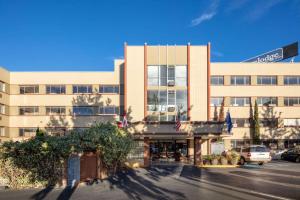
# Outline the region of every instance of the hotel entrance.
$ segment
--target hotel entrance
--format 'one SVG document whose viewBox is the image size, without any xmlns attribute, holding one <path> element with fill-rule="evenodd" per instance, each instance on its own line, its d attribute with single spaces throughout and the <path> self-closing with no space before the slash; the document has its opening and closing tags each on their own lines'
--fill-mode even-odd
<svg viewBox="0 0 300 200">
<path fill-rule="evenodd" d="M 150 158 L 152 163 L 159 163 L 178 162 L 182 162 L 187 163 L 188 161 L 188 141 L 186 140 L 176 140 L 174 139 L 170 140 L 166 139 L 162 139 L 160 140 L 150 140 Z"/>
</svg>

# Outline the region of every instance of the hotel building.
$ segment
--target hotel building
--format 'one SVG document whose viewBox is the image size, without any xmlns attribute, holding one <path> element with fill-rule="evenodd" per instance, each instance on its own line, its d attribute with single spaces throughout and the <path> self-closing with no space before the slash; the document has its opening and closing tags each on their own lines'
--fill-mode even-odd
<svg viewBox="0 0 300 200">
<path fill-rule="evenodd" d="M 131 155 L 133 159 L 141 159 L 144 165 L 148 165 L 150 160 L 154 160 L 157 152 L 179 151 L 197 164 L 199 156 L 211 153 L 213 144 L 222 141 L 227 149 L 251 143 L 252 133 L 249 121 L 253 113 L 255 101 L 257 101 L 261 126 L 260 135 L 263 142 L 272 147 L 287 147 L 300 142 L 300 63 L 243 63 L 235 62 L 229 63 L 210 62 L 210 44 L 202 46 L 186 45 L 178 45 L 154 46 L 150 45 L 134 46 L 124 44 L 124 59 L 114 61 L 114 71 L 104 72 L 10 72 L 0 67 L 0 141 L 22 140 L 35 135 L 37 127 L 47 130 L 51 134 L 66 134 L 69 130 L 85 128 L 96 122 L 121 120 L 125 113 L 129 123 L 128 129 L 134 136 L 137 144 L 135 152 Z M 223 122 L 219 122 L 220 108 L 230 112 L 233 123 L 232 133 L 228 134 Z M 181 126 L 179 130 L 175 130 L 175 122 L 179 111 Z"/>
</svg>

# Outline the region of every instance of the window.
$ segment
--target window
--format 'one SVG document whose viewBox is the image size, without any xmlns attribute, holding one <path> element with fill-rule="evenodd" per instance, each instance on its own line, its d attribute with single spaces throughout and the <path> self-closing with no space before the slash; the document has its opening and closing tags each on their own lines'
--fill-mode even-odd
<svg viewBox="0 0 300 200">
<path fill-rule="evenodd" d="M 284 85 L 300 85 L 300 76 L 284 76 Z"/>
<path fill-rule="evenodd" d="M 0 81 L 0 92 L 5 92 L 6 91 L 5 84 L 4 82 Z"/>
<path fill-rule="evenodd" d="M 234 118 L 233 117 L 232 122 L 235 127 L 249 127 L 250 125 L 249 119 L 245 118 Z"/>
<path fill-rule="evenodd" d="M 73 115 L 95 115 L 95 107 L 91 106 L 85 106 L 87 107 L 81 106 L 74 106 L 73 109 Z"/>
<path fill-rule="evenodd" d="M 278 123 L 277 119 L 271 118 L 262 118 L 264 119 L 259 119 L 259 122 L 262 127 L 277 127 Z"/>
<path fill-rule="evenodd" d="M 104 107 L 100 107 L 99 110 L 99 114 L 110 115 L 120 114 L 119 113 L 119 107 L 113 106 L 106 106 Z"/>
<path fill-rule="evenodd" d="M 287 106 L 300 106 L 300 97 L 284 97 L 284 105 Z"/>
<path fill-rule="evenodd" d="M 299 118 L 297 119 L 284 119 L 284 126 L 289 127 L 299 127 L 300 125 L 300 119 Z"/>
<path fill-rule="evenodd" d="M 159 74 L 159 66 L 148 66 L 148 85 L 151 86 L 158 86 L 159 84 L 158 85 L 159 81 L 158 82 Z"/>
<path fill-rule="evenodd" d="M 32 107 L 19 107 L 19 114 L 22 115 L 38 115 L 39 113 L 39 107 L 35 106 L 30 106 Z"/>
<path fill-rule="evenodd" d="M 277 76 L 257 76 L 257 84 L 260 85 L 276 85 L 277 83 Z"/>
<path fill-rule="evenodd" d="M 22 137 L 32 137 L 36 135 L 36 128 L 19 128 L 19 136 Z"/>
<path fill-rule="evenodd" d="M 79 93 L 92 93 L 92 85 L 73 85 L 73 92 L 74 94 Z"/>
<path fill-rule="evenodd" d="M 46 93 L 49 94 L 65 94 L 65 86 L 63 85 L 47 85 L 46 88 Z"/>
<path fill-rule="evenodd" d="M 0 137 L 5 137 L 5 128 L 4 127 L 0 127 Z"/>
<path fill-rule="evenodd" d="M 210 81 L 211 85 L 224 85 L 224 76 L 211 76 Z"/>
<path fill-rule="evenodd" d="M 158 90 L 148 90 L 147 95 L 148 111 L 158 111 L 159 105 L 159 97 Z"/>
<path fill-rule="evenodd" d="M 187 66 L 176 66 L 175 69 L 175 78 L 176 80 L 175 79 L 176 86 L 187 86 Z"/>
<path fill-rule="evenodd" d="M 23 85 L 21 86 L 20 87 L 20 94 L 34 94 L 39 93 L 39 86 L 37 85 L 31 85 L 27 86 Z"/>
<path fill-rule="evenodd" d="M 258 105 L 261 106 L 276 105 L 277 105 L 277 98 L 275 97 L 258 97 L 257 100 Z"/>
<path fill-rule="evenodd" d="M 66 111 L 65 107 L 46 107 L 46 114 L 49 115 L 63 115 L 67 112 Z"/>
<path fill-rule="evenodd" d="M 250 76 L 231 76 L 231 85 L 250 85 Z"/>
<path fill-rule="evenodd" d="M 171 106 L 175 105 L 176 92 L 173 90 L 169 90 L 168 93 L 168 106 L 170 106 L 171 104 Z"/>
<path fill-rule="evenodd" d="M 101 85 L 99 88 L 100 93 L 105 93 L 118 94 L 119 92 L 119 86 L 117 85 L 113 86 L 115 85 Z"/>
<path fill-rule="evenodd" d="M 187 86 L 187 67 L 185 66 L 177 66 L 171 65 L 169 66 L 163 65 L 161 66 L 148 66 L 148 85 L 151 86 L 175 86 L 173 85 L 180 86 Z"/>
<path fill-rule="evenodd" d="M 221 106 L 222 103 L 224 99 L 223 97 L 211 97 L 210 100 L 210 105 L 213 106 Z"/>
<path fill-rule="evenodd" d="M 250 98 L 248 97 L 231 97 L 231 106 L 246 106 L 250 105 Z"/>
<path fill-rule="evenodd" d="M 5 114 L 5 105 L 4 104 L 0 104 L 0 114 Z"/>
</svg>

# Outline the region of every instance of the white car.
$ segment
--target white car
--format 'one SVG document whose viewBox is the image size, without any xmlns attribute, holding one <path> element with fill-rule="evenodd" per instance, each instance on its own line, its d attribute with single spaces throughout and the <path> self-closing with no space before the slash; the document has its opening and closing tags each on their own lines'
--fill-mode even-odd
<svg viewBox="0 0 300 200">
<path fill-rule="evenodd" d="M 271 157 L 269 149 L 263 145 L 251 145 L 247 147 L 236 148 L 235 150 L 239 153 L 240 153 L 240 164 L 243 165 L 246 163 L 250 162 L 257 163 L 261 165 L 262 165 L 265 163 L 270 162 L 272 158 Z"/>
</svg>

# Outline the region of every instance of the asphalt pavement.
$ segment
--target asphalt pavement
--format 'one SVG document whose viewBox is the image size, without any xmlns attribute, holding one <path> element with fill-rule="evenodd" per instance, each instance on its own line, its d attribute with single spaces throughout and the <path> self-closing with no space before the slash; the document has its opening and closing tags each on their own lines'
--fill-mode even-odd
<svg viewBox="0 0 300 200">
<path fill-rule="evenodd" d="M 281 200 L 294 199 L 300 199 L 300 164 L 282 161 L 274 161 L 263 166 L 253 164 L 247 165 L 241 168 L 200 169 L 191 165 L 159 165 L 150 167 L 146 169 L 139 169 L 121 172 L 107 180 L 87 186 L 79 186 L 73 189 L 69 188 L 60 189 L 56 188 L 47 188 L 43 190 L 34 189 L 28 190 L 0 190 L 0 199 L 112 199 L 116 200 L 120 199 L 158 199 L 162 200 L 185 199 L 220 199 L 225 200 L 230 199 L 245 200 L 249 199 L 253 200 L 258 199 L 277 199 Z"/>
</svg>

